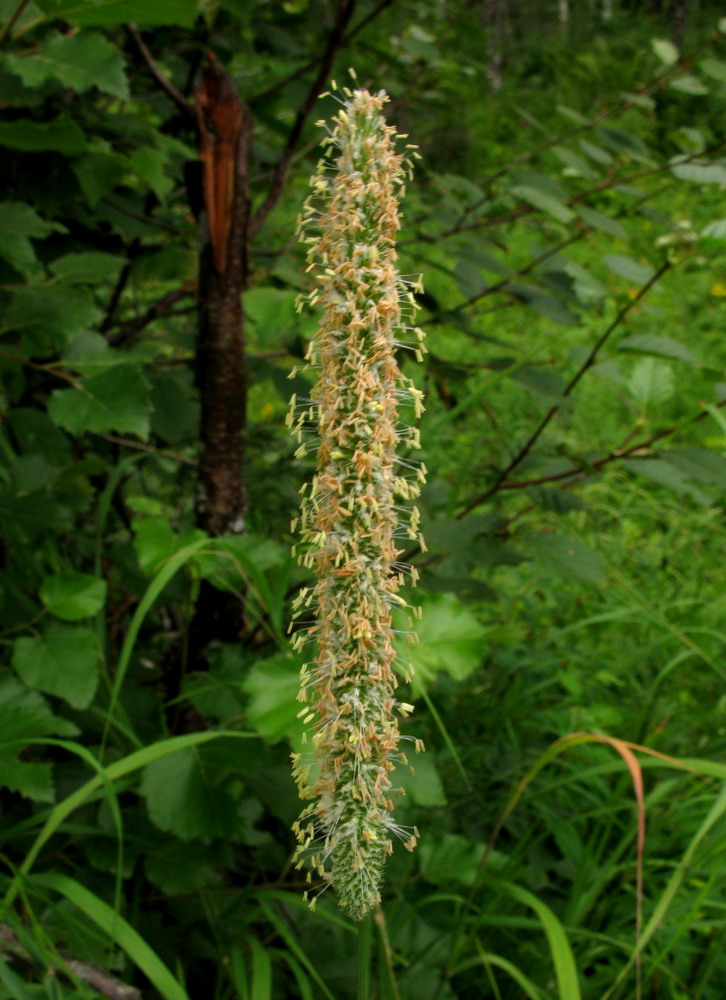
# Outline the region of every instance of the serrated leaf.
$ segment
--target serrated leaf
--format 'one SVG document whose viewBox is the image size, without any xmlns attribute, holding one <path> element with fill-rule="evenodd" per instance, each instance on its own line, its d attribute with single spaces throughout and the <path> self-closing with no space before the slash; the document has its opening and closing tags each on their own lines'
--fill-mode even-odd
<svg viewBox="0 0 726 1000">
<path fill-rule="evenodd" d="M 98 684 L 100 653 L 95 630 L 85 627 L 67 625 L 51 621 L 40 636 L 23 637 L 15 641 L 13 652 L 13 666 L 20 677 L 28 686 L 61 697 L 73 707 L 79 709 L 87 708 L 93 699 Z"/>
<path fill-rule="evenodd" d="M 50 264 L 50 269 L 56 277 L 70 284 L 77 284 L 96 285 L 106 281 L 114 280 L 125 263 L 125 258 L 98 251 L 89 251 L 78 253 L 71 253 L 57 259 Z"/>
<path fill-rule="evenodd" d="M 155 195 L 162 201 L 166 198 L 169 193 L 173 190 L 176 183 L 175 179 L 167 175 L 166 170 L 168 159 L 166 153 L 148 146 L 143 146 L 130 154 L 129 159 L 133 169 L 141 181 L 148 185 Z"/>
<path fill-rule="evenodd" d="M 302 706 L 296 699 L 300 688 L 300 659 L 288 653 L 282 652 L 254 665 L 245 676 L 240 687 L 248 695 L 247 722 L 262 736 L 273 743 L 286 737 L 296 745 L 301 742 L 302 734 L 305 728 L 298 715 Z"/>
<path fill-rule="evenodd" d="M 603 563 L 599 553 L 584 543 L 568 535 L 556 533 L 529 534 L 522 542 L 520 548 L 529 553 L 541 565 L 552 570 L 564 579 L 569 581 L 576 580 L 594 583 L 600 583 L 603 578 Z"/>
<path fill-rule="evenodd" d="M 69 155 L 79 154 L 85 150 L 87 145 L 84 134 L 78 125 L 69 117 L 61 116 L 52 121 L 43 123 L 24 119 L 13 122 L 0 122 L 0 146 L 31 152 L 53 151 Z"/>
<path fill-rule="evenodd" d="M 11 330 L 22 334 L 24 347 L 30 354 L 41 355 L 49 350 L 60 350 L 74 335 L 96 324 L 103 315 L 85 290 L 64 285 L 34 286 L 13 291 L 11 301 L 0 320 L 4 329 Z"/>
<path fill-rule="evenodd" d="M 140 790 L 146 801 L 148 813 L 153 823 L 162 830 L 174 834 L 184 841 L 198 839 L 206 843 L 220 837 L 232 838 L 237 830 L 236 800 L 212 768 L 205 765 L 204 747 L 195 747 L 182 750 L 147 765 L 142 776 Z"/>
<path fill-rule="evenodd" d="M 212 851 L 200 849 L 199 844 L 187 843 L 166 839 L 161 849 L 155 850 L 147 855 L 144 866 L 146 874 L 150 881 L 168 895 L 176 895 L 193 892 L 215 884 L 219 878 L 214 866 L 217 859 Z"/>
<path fill-rule="evenodd" d="M 107 585 L 105 580 L 82 573 L 69 572 L 46 577 L 39 590 L 39 595 L 47 610 L 57 617 L 65 621 L 78 621 L 94 615 L 103 608 L 106 599 Z"/>
<path fill-rule="evenodd" d="M 115 153 L 107 153 L 93 153 L 73 161 L 71 165 L 80 186 L 90 206 L 95 209 L 103 197 L 110 192 L 121 179 L 128 168 L 128 163 L 125 157 Z"/>
<path fill-rule="evenodd" d="M 44 221 L 29 204 L 14 202 L 2 202 L 0 206 L 0 256 L 7 261 L 21 274 L 27 278 L 35 277 L 42 272 L 30 239 L 42 238 L 54 231 L 63 228 L 56 224 Z"/>
<path fill-rule="evenodd" d="M 613 272 L 624 279 L 637 285 L 643 285 L 650 280 L 654 272 L 650 266 L 641 264 L 629 257 L 624 255 L 617 254 L 615 255 L 608 255 L 603 258 L 603 263 Z"/>
<path fill-rule="evenodd" d="M 622 467 L 643 476 L 658 484 L 666 487 L 679 495 L 690 495 L 699 503 L 706 505 L 710 503 L 711 499 L 706 492 L 696 486 L 688 476 L 671 464 L 659 458 L 649 459 L 625 459 Z"/>
<path fill-rule="evenodd" d="M 686 446 L 678 448 L 673 448 L 661 453 L 661 458 L 694 480 L 719 487 L 726 487 L 726 458 L 708 450 L 692 446 Z"/>
<path fill-rule="evenodd" d="M 664 39 L 655 38 L 651 40 L 651 47 L 656 56 L 666 65 L 671 65 L 677 62 L 680 57 L 679 51 L 671 41 Z"/>
<path fill-rule="evenodd" d="M 396 642 L 401 661 L 412 665 L 414 669 L 412 688 L 415 695 L 427 688 L 438 672 L 446 672 L 456 680 L 463 680 L 479 666 L 484 654 L 483 642 L 486 630 L 467 607 L 451 594 L 439 594 L 425 598 L 422 619 L 410 625 L 419 640 L 414 646 L 402 640 Z M 397 627 L 406 632 L 408 623 L 404 613 L 396 614 Z"/>
<path fill-rule="evenodd" d="M 429 807 L 446 806 L 447 800 L 442 782 L 434 761 L 432 755 L 424 753 L 416 756 L 413 760 L 409 758 L 409 765 L 401 764 L 397 766 L 393 776 L 393 783 L 395 787 L 400 787 L 405 791 L 407 799 L 420 806 Z"/>
<path fill-rule="evenodd" d="M 653 334 L 636 334 L 624 338 L 618 345 L 618 349 L 638 353 L 678 359 L 693 364 L 699 364 L 698 360 L 684 344 L 671 338 Z"/>
<path fill-rule="evenodd" d="M 450 886 L 453 882 L 471 886 L 479 870 L 486 846 L 482 843 L 476 843 L 457 834 L 446 833 L 439 840 L 428 836 L 423 840 L 419 848 L 421 871 L 424 878 L 434 885 Z"/>
<path fill-rule="evenodd" d="M 83 380 L 79 388 L 55 390 L 51 395 L 48 411 L 55 423 L 74 434 L 81 434 L 87 431 L 102 433 L 113 431 L 134 434 L 143 440 L 147 440 L 150 424 L 151 406 L 147 385 L 138 365 L 130 363 L 121 363 L 101 371 Z"/>
<path fill-rule="evenodd" d="M 98 32 L 88 31 L 76 34 L 53 33 L 45 38 L 40 47 L 32 49 L 21 55 L 11 55 L 6 58 L 7 67 L 22 79 L 27 86 L 36 87 L 51 79 L 57 80 L 66 87 L 81 93 L 95 87 L 103 92 L 122 99 L 129 98 L 129 90 L 120 50 Z"/>
<path fill-rule="evenodd" d="M 23 747 L 14 741 L 24 740 L 29 743 L 35 738 L 50 736 L 73 736 L 79 731 L 70 721 L 54 716 L 40 692 L 28 690 L 13 677 L 5 677 L 0 682 L 0 785 L 35 801 L 52 802 L 54 798 L 51 765 L 42 763 L 31 763 L 17 759 Z"/>
<path fill-rule="evenodd" d="M 635 400 L 644 408 L 662 403 L 671 397 L 675 390 L 673 371 L 669 365 L 650 357 L 646 357 L 639 360 L 635 365 L 626 386 Z"/>
<path fill-rule="evenodd" d="M 167 25 L 183 27 L 191 27 L 198 14 L 198 0 L 153 0 L 153 4 L 146 0 L 37 0 L 38 4 L 47 14 L 49 18 L 61 18 L 74 25 L 106 27 L 131 22 L 143 25 Z"/>
</svg>

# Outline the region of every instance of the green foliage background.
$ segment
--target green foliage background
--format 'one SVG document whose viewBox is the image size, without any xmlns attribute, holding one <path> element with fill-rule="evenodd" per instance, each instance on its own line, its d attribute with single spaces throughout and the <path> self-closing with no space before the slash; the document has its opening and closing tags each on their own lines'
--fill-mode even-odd
<svg viewBox="0 0 726 1000">
<path fill-rule="evenodd" d="M 401 775 L 400 821 L 420 827 L 420 849 L 391 859 L 383 909 L 359 936 L 324 893 L 314 914 L 304 906 L 289 828 L 299 809 L 288 756 L 302 741 L 295 697 L 300 663 L 286 636 L 290 601 L 306 576 L 291 560 L 289 526 L 310 461 L 297 459 L 283 423 L 290 393 L 310 388 L 287 374 L 303 356 L 317 318 L 293 308 L 308 279 L 293 230 L 317 154 L 318 133 L 307 118 L 281 198 L 255 238 L 246 308 L 249 388 L 245 533 L 210 539 L 194 522 L 199 411 L 194 369 L 197 230 L 184 177 L 197 155 L 195 130 L 152 73 L 127 25 L 135 22 L 159 74 L 191 101 L 206 48 L 223 62 L 254 115 L 253 197 L 259 205 L 309 87 L 340 5 L 254 0 L 0 0 L 0 407 L 0 641 L 0 890 L 0 998 L 95 998 L 122 981 L 163 1000 L 380 997 L 384 1000 L 723 998 L 725 886 L 724 491 L 726 484 L 726 207 L 726 27 L 715 4 L 699 3 L 679 54 L 657 4 L 574 4 L 565 25 L 560 3 L 358 2 L 335 67 L 355 66 L 361 84 L 390 92 L 392 120 L 418 144 L 423 159 L 405 200 L 400 270 L 425 276 L 419 317 L 431 350 L 423 366 L 403 362 L 427 396 L 421 436 L 430 479 L 420 503 L 428 552 L 410 554 L 422 573 L 420 643 L 406 652 L 416 667 L 408 729 L 429 751 Z M 200 594 L 212 590 L 219 610 L 199 643 Z M 90 962 L 108 971 L 102 993 L 89 981 Z M 488 85 L 498 54 L 503 60 L 501 90 Z M 330 97 L 317 103 L 313 119 L 333 111 Z"/>
</svg>

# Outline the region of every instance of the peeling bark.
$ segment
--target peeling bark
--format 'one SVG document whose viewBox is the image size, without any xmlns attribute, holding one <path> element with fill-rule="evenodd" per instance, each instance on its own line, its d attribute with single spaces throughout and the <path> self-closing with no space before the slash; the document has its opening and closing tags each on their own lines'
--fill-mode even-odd
<svg viewBox="0 0 726 1000">
<path fill-rule="evenodd" d="M 246 417 L 246 382 L 242 296 L 248 277 L 250 203 L 248 178 L 252 123 L 249 107 L 239 99 L 230 77 L 210 52 L 197 101 L 197 113 L 202 170 L 203 210 L 200 221 L 201 241 L 199 273 L 199 328 L 196 362 L 201 411 L 199 472 L 196 508 L 197 524 L 212 536 L 244 530 L 243 458 Z"/>
</svg>

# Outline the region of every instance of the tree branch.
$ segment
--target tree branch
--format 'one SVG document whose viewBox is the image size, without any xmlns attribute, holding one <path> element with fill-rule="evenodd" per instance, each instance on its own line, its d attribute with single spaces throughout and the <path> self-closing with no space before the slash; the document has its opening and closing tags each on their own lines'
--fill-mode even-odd
<svg viewBox="0 0 726 1000">
<path fill-rule="evenodd" d="M 141 992 L 136 988 L 128 985 L 94 964 L 76 959 L 62 954 L 63 963 L 52 963 L 48 970 L 53 973 L 62 973 L 70 978 L 75 977 L 110 1000 L 141 1000 Z M 0 949 L 26 964 L 35 965 L 35 961 L 30 954 L 23 946 L 16 935 L 8 925 L 2 924 L 0 928 Z"/>
<path fill-rule="evenodd" d="M 170 308 L 183 299 L 194 296 L 194 289 L 183 287 L 169 292 L 154 303 L 140 315 L 126 322 L 112 325 L 110 329 L 115 330 L 108 339 L 112 346 L 118 346 L 129 341 L 139 332 L 157 319 L 169 314 Z"/>
<path fill-rule="evenodd" d="M 254 215 L 250 227 L 253 236 L 259 231 L 267 216 L 277 203 L 282 193 L 287 173 L 296 147 L 306 121 L 326 83 L 337 52 L 344 43 L 345 29 L 355 9 L 356 0 L 341 0 L 337 19 L 331 30 L 323 53 L 318 62 L 318 71 L 305 99 L 299 109 L 289 133 L 281 156 L 275 168 L 267 196 Z"/>
<path fill-rule="evenodd" d="M 125 26 L 126 30 L 150 74 L 175 105 L 190 119 L 196 130 L 196 116 L 192 106 L 178 89 L 160 70 L 137 29 L 135 24 L 127 23 Z"/>
<path fill-rule="evenodd" d="M 277 81 L 265 90 L 251 97 L 248 102 L 253 104 L 270 96 L 289 84 L 304 75 L 318 64 L 318 59 L 313 59 L 306 63 L 283 78 Z M 340 48 L 344 47 L 386 8 L 392 4 L 393 0 L 383 0 L 353 28 L 344 36 Z"/>
<path fill-rule="evenodd" d="M 614 331 L 632 310 L 671 266 L 670 262 L 666 260 L 661 266 L 639 290 L 636 295 L 621 308 L 612 322 L 603 332 L 593 346 L 585 360 L 563 390 L 563 399 L 569 396 L 586 373 L 595 363 L 600 352 Z M 561 402 L 551 406 L 535 429 L 517 453 L 499 474 L 494 483 L 483 493 L 469 501 L 456 516 L 462 518 L 502 489 L 509 476 L 528 456 L 543 433 L 561 409 Z"/>
</svg>

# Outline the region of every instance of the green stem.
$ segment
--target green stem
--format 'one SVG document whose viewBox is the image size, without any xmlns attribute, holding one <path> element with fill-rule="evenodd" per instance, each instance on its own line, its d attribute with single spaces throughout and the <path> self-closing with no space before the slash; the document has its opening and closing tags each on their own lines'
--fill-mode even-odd
<svg viewBox="0 0 726 1000">
<path fill-rule="evenodd" d="M 357 1000 L 370 1000 L 371 996 L 372 945 L 372 916 L 369 911 L 358 925 L 358 985 Z"/>
</svg>

